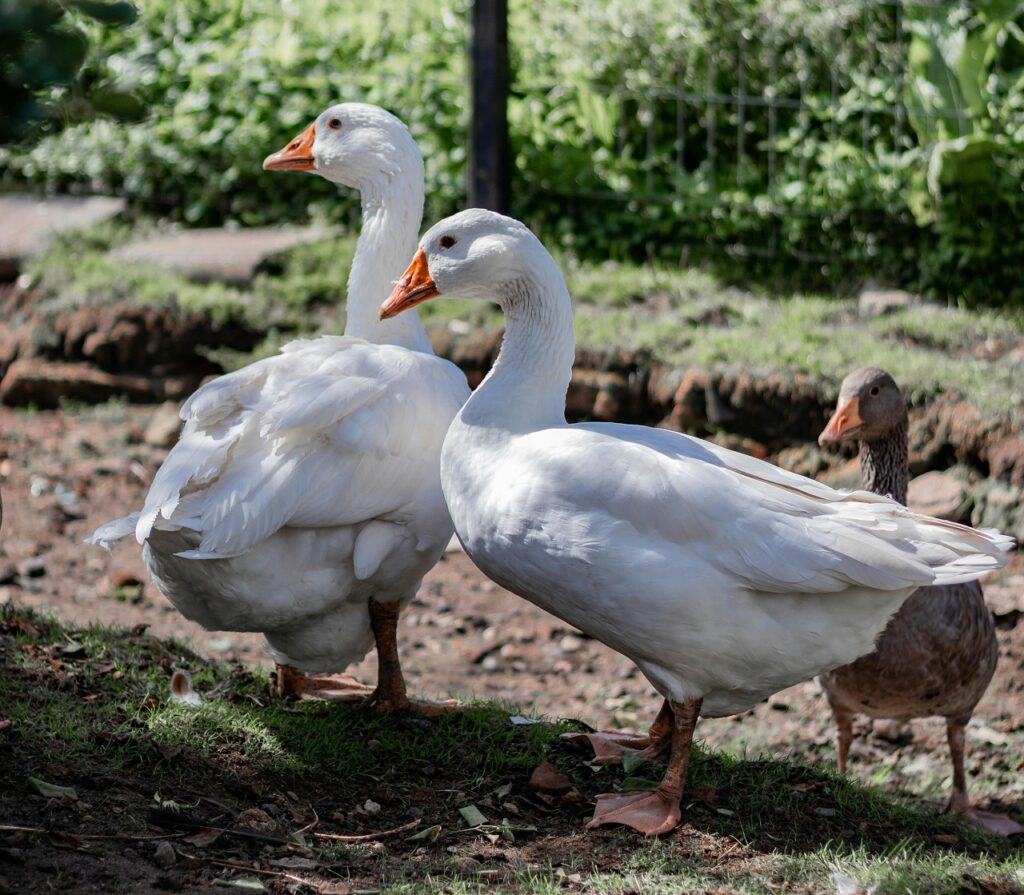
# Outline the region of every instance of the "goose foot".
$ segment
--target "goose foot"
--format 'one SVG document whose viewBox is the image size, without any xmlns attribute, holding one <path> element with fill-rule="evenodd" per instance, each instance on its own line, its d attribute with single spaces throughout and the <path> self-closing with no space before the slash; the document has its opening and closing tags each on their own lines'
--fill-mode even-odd
<svg viewBox="0 0 1024 895">
<path fill-rule="evenodd" d="M 437 703 L 408 699 L 397 647 L 397 626 L 400 610 L 400 603 L 381 603 L 371 598 L 367 604 L 377 649 L 378 661 L 378 685 L 363 702 L 366 706 L 375 708 L 380 714 L 410 713 L 430 717 L 463 710 L 455 699 Z"/>
<path fill-rule="evenodd" d="M 698 698 L 674 702 L 666 700 L 651 730 L 652 745 L 647 748 L 670 748 L 670 756 L 663 780 L 656 790 L 647 792 L 602 794 L 597 797 L 594 814 L 586 829 L 608 824 L 622 824 L 638 831 L 651 838 L 673 830 L 681 820 L 681 804 L 692 746 L 692 740 L 702 701 Z"/>
<path fill-rule="evenodd" d="M 947 719 L 947 733 L 953 768 L 952 793 L 945 812 L 960 815 L 966 822 L 991 834 L 1004 837 L 1024 833 L 1024 826 L 1004 814 L 982 811 L 972 806 L 968 795 L 964 768 L 965 734 L 967 718 Z"/>
<path fill-rule="evenodd" d="M 278 665 L 275 693 L 279 698 L 294 697 L 301 699 L 314 699 L 343 702 L 359 702 L 366 699 L 373 689 L 348 674 L 330 675 L 307 675 L 287 665 Z"/>
<path fill-rule="evenodd" d="M 630 793 L 612 793 L 598 795 L 593 817 L 587 824 L 587 830 L 606 824 L 620 824 L 634 829 L 648 837 L 654 837 L 669 832 L 677 826 L 681 819 L 680 798 L 659 790 Z"/>
<path fill-rule="evenodd" d="M 1024 826 L 1005 814 L 985 811 L 969 807 L 967 810 L 958 812 L 965 822 L 992 835 L 1006 837 L 1024 834 Z"/>
<path fill-rule="evenodd" d="M 634 754 L 644 751 L 652 745 L 650 737 L 646 736 L 619 731 L 603 731 L 592 733 L 573 733 L 563 734 L 562 738 L 571 742 L 587 741 L 594 751 L 593 764 L 614 764 L 621 763 L 624 754 Z"/>
<path fill-rule="evenodd" d="M 632 734 L 620 731 L 606 731 L 594 733 L 576 733 L 564 734 L 563 738 L 571 742 L 588 741 L 595 753 L 594 764 L 621 764 L 624 754 L 639 754 L 645 761 L 661 757 L 671 749 L 673 725 L 673 715 L 670 703 L 665 700 L 647 736 Z"/>
<path fill-rule="evenodd" d="M 408 713 L 426 717 L 432 717 L 464 711 L 466 707 L 461 705 L 454 699 L 437 702 L 409 699 L 403 688 L 400 692 L 386 692 L 379 686 L 363 700 L 363 705 L 377 709 L 377 713 L 384 714 Z"/>
</svg>

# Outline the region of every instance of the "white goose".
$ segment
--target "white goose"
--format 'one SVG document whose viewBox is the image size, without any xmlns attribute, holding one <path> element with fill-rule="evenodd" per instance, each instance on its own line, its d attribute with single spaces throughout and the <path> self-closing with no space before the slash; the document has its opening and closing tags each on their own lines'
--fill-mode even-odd
<svg viewBox="0 0 1024 895">
<path fill-rule="evenodd" d="M 456 417 L 443 446 L 441 481 L 459 538 L 473 561 L 494 580 L 634 660 L 667 702 L 651 732 L 649 755 L 671 748 L 667 773 L 656 792 L 600 795 L 590 826 L 617 822 L 654 836 L 676 826 L 697 715 L 719 716 L 745 710 L 771 693 L 867 653 L 892 614 L 919 585 L 969 580 L 1005 563 L 1010 539 L 912 513 L 888 498 L 864 492 L 846 494 L 766 463 L 678 433 L 632 425 L 565 423 L 564 404 L 575 351 L 571 301 L 557 266 L 534 235 L 519 222 L 490 212 L 471 209 L 432 226 L 380 314 L 387 318 L 436 295 L 498 302 L 507 318 L 504 344 L 493 368 Z"/>
<path fill-rule="evenodd" d="M 337 672 L 363 657 L 376 639 L 380 674 L 372 699 L 382 711 L 409 707 L 396 647 L 398 612 L 414 595 L 424 574 L 438 561 L 453 531 L 438 481 L 440 451 L 447 427 L 470 391 L 457 367 L 433 355 L 418 317 L 380 322 L 376 311 L 415 248 L 424 195 L 422 154 L 400 120 L 376 106 L 347 103 L 328 108 L 304 133 L 264 162 L 264 169 L 311 171 L 361 191 L 363 225 L 349 278 L 346 335 L 294 341 L 278 354 L 204 385 L 183 405 L 184 433 L 154 478 L 142 511 L 100 527 L 89 540 L 107 546 L 134 533 L 157 586 L 184 615 L 210 629 L 264 632 L 275 658 L 281 692 L 315 691 L 328 698 L 355 698 L 363 693 L 340 678 L 308 678 L 294 672 Z"/>
</svg>

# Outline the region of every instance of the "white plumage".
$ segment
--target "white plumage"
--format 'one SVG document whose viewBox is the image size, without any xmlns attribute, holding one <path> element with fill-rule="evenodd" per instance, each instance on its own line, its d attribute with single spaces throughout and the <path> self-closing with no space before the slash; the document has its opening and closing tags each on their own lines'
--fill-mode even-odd
<svg viewBox="0 0 1024 895">
<path fill-rule="evenodd" d="M 263 631 L 278 662 L 309 672 L 339 671 L 363 657 L 373 642 L 368 602 L 404 605 L 442 553 L 453 532 L 439 483 L 439 454 L 447 427 L 469 392 L 463 374 L 453 365 L 432 355 L 420 322 L 379 323 L 374 312 L 414 244 L 423 201 L 422 160 L 405 127 L 382 109 L 342 103 L 319 117 L 306 147 L 319 173 L 362 189 L 364 222 L 350 279 L 346 335 L 294 341 L 276 355 L 204 385 L 183 405 L 183 435 L 155 476 L 142 511 L 99 528 L 89 540 L 106 546 L 134 532 L 156 584 L 183 614 L 211 629 Z"/>
<path fill-rule="evenodd" d="M 443 445 L 441 480 L 458 536 L 472 560 L 494 580 L 633 659 L 667 702 L 647 744 L 651 756 L 672 747 L 670 767 L 658 792 L 600 797 L 593 823 L 625 823 L 652 836 L 676 826 L 693 729 L 699 713 L 713 717 L 742 711 L 778 690 L 867 653 L 895 610 L 920 585 L 970 580 L 1005 563 L 1009 538 L 916 514 L 887 498 L 865 492 L 843 493 L 769 464 L 676 432 L 629 425 L 565 423 L 564 405 L 574 354 L 571 302 L 560 272 L 539 241 L 520 222 L 474 209 L 440 222 L 422 238 L 419 252 L 381 311 L 386 318 L 433 295 L 496 300 L 506 315 L 505 343 L 491 372 L 458 414 Z"/>
</svg>

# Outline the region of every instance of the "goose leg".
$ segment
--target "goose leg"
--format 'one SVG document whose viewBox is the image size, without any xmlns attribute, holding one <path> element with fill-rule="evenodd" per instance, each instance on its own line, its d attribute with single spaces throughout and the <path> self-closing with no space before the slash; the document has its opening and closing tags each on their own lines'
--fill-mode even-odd
<svg viewBox="0 0 1024 895">
<path fill-rule="evenodd" d="M 310 699 L 319 699 L 331 701 L 356 702 L 364 700 L 372 689 L 350 675 L 343 674 L 335 675 L 307 675 L 287 664 L 276 664 L 276 695 L 283 698 L 291 696 Z"/>
<path fill-rule="evenodd" d="M 406 693 L 406 688 L 397 649 L 397 626 L 400 610 L 399 602 L 381 603 L 372 599 L 368 602 L 371 625 L 375 640 L 378 660 L 378 679 L 376 688 L 367 700 L 367 704 L 375 706 L 382 713 L 408 710 L 411 705 Z"/>
<path fill-rule="evenodd" d="M 848 755 L 853 737 L 853 714 L 833 705 L 832 709 L 837 727 L 837 768 L 840 774 L 846 772 L 848 761 Z"/>
<path fill-rule="evenodd" d="M 960 815 L 969 823 L 994 835 L 1007 836 L 1024 833 L 1024 826 L 1004 814 L 982 811 L 972 807 L 968 796 L 964 764 L 966 719 L 951 719 L 947 720 L 947 734 L 953 769 L 952 792 L 946 811 Z"/>
<path fill-rule="evenodd" d="M 587 826 L 587 830 L 605 824 L 622 824 L 652 837 L 669 832 L 679 824 L 681 817 L 681 801 L 684 790 L 694 731 L 699 715 L 702 699 L 693 699 L 668 704 L 672 718 L 671 753 L 666 772 L 658 788 L 650 792 L 599 794 L 593 817 Z"/>
<path fill-rule="evenodd" d="M 381 713 L 412 711 L 424 715 L 437 715 L 457 710 L 457 702 L 453 700 L 438 704 L 421 701 L 412 701 L 408 698 L 397 646 L 397 627 L 400 610 L 400 602 L 382 603 L 370 598 L 369 609 L 372 630 L 375 638 L 378 660 L 378 677 L 377 688 L 365 699 L 365 704 L 373 706 Z"/>
<path fill-rule="evenodd" d="M 562 735 L 565 739 L 576 742 L 586 739 L 594 751 L 594 764 L 610 764 L 621 763 L 623 755 L 629 753 L 638 754 L 647 760 L 659 757 L 670 748 L 672 733 L 672 708 L 667 698 L 663 703 L 655 720 L 649 730 L 649 734 L 645 736 L 617 731 L 606 731 L 591 733 L 574 733 Z"/>
</svg>

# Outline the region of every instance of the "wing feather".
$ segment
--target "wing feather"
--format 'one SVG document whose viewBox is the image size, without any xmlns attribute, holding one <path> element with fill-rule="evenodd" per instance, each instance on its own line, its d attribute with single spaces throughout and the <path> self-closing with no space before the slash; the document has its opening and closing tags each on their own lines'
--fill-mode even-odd
<svg viewBox="0 0 1024 895">
<path fill-rule="evenodd" d="M 358 524 L 381 517 L 398 516 L 421 489 L 436 481 L 439 451 L 448 425 L 469 393 L 463 376 L 452 364 L 430 355 L 342 336 L 328 336 L 288 343 L 280 354 L 205 384 L 184 405 L 180 414 L 186 421 L 181 438 L 158 471 L 134 527 L 140 543 L 155 529 L 189 529 L 200 534 L 198 546 L 187 553 L 194 558 L 235 555 L 251 548 L 283 526 L 290 524 L 311 527 Z M 97 531 L 105 535 L 122 531 L 126 521 Z"/>
</svg>

